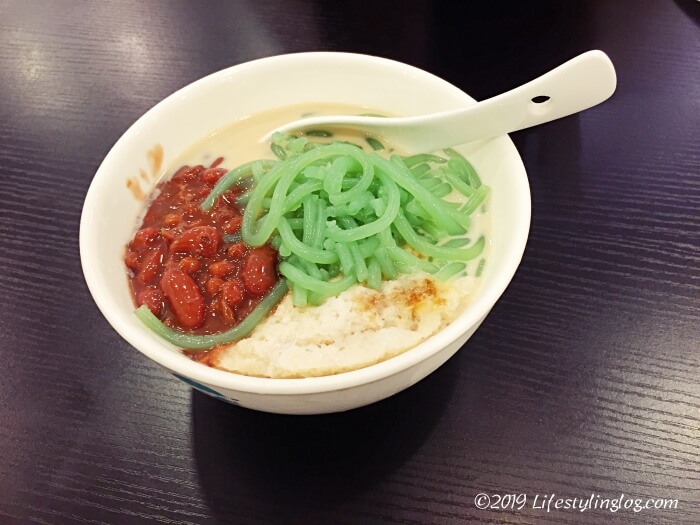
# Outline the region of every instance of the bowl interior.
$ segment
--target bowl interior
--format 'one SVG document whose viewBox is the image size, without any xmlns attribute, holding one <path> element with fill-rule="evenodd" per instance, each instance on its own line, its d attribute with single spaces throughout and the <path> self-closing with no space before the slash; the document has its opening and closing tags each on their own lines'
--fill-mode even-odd
<svg viewBox="0 0 700 525">
<path fill-rule="evenodd" d="M 417 362 L 448 344 L 485 316 L 508 284 L 522 256 L 530 222 L 530 193 L 524 168 L 516 149 L 507 136 L 458 148 L 467 154 L 484 181 L 492 187 L 491 208 L 492 232 L 491 256 L 484 273 L 482 285 L 471 307 L 450 326 L 418 347 L 388 361 L 357 371 L 324 378 L 311 378 L 305 381 L 252 378 L 215 370 L 193 362 L 153 335 L 136 320 L 123 265 L 124 248 L 133 233 L 144 205 L 128 187 L 135 180 L 146 193 L 179 153 L 204 137 L 235 121 L 261 111 L 289 105 L 310 102 L 348 103 L 382 109 L 400 115 L 414 115 L 450 109 L 472 103 L 473 99 L 454 86 L 424 71 L 393 61 L 360 55 L 337 53 L 303 53 L 258 60 L 227 69 L 204 78 L 178 91 L 147 112 L 118 141 L 100 166 L 87 194 L 81 220 L 80 243 L 82 266 L 88 286 L 98 306 L 113 327 L 133 346 L 168 369 L 195 380 L 231 389 L 264 392 L 305 392 L 327 390 L 374 380 Z M 153 152 L 156 145 L 162 146 L 162 162 L 153 162 Z"/>
</svg>

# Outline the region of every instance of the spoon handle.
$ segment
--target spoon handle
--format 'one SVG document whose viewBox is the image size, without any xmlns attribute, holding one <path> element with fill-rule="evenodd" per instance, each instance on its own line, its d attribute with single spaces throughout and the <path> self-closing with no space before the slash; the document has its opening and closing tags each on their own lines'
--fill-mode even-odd
<svg viewBox="0 0 700 525">
<path fill-rule="evenodd" d="M 606 54 L 598 50 L 593 50 L 580 55 L 537 78 L 519 87 L 479 103 L 463 111 L 445 117 L 444 125 L 464 129 L 464 125 L 475 128 L 474 133 L 479 138 L 492 137 L 538 125 L 582 111 L 602 102 L 612 95 L 616 87 L 616 76 L 614 67 Z M 455 140 L 465 141 L 463 135 Z"/>
</svg>

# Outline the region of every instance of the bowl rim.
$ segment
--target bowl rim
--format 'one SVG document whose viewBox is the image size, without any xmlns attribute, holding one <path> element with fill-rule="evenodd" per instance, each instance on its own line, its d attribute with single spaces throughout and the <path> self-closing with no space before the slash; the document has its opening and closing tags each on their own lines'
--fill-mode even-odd
<svg viewBox="0 0 700 525">
<path fill-rule="evenodd" d="M 248 376 L 209 367 L 189 359 L 173 346 L 149 332 L 147 337 L 136 334 L 111 313 L 114 307 L 101 289 L 98 273 L 93 264 L 94 255 L 88 241 L 89 219 L 96 210 L 97 189 L 108 180 L 110 175 L 107 166 L 125 143 L 131 140 L 145 123 L 158 117 L 159 113 L 184 97 L 192 95 L 212 82 L 216 82 L 234 73 L 241 73 L 248 69 L 279 63 L 310 60 L 351 61 L 392 67 L 442 83 L 456 90 L 467 100 L 474 101 L 465 92 L 434 74 L 402 62 L 380 57 L 355 53 L 318 51 L 282 54 L 249 61 L 219 70 L 194 81 L 175 91 L 149 109 L 124 132 L 112 147 L 98 167 L 87 191 L 81 215 L 79 238 L 81 265 L 88 288 L 99 309 L 112 327 L 135 349 L 173 373 L 219 388 L 252 394 L 273 395 L 300 395 L 345 390 L 380 381 L 409 369 L 436 354 L 455 341 L 471 327 L 477 326 L 486 316 L 510 283 L 522 259 L 528 238 L 531 219 L 531 194 L 525 168 L 516 147 L 506 134 L 488 141 L 503 141 L 502 147 L 511 149 L 522 171 L 522 176 L 514 177 L 521 185 L 515 189 L 519 196 L 523 215 L 516 227 L 516 231 L 504 257 L 506 270 L 482 285 L 479 293 L 460 316 L 444 328 L 418 345 L 384 361 L 355 370 L 326 376 L 299 378 L 269 378 Z"/>
</svg>

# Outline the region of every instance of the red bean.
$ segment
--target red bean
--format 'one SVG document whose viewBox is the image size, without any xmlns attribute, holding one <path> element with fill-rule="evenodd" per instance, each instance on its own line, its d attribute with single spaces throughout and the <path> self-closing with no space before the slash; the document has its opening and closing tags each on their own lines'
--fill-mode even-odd
<svg viewBox="0 0 700 525">
<path fill-rule="evenodd" d="M 184 203 L 181 211 L 183 216 L 183 220 L 190 221 L 194 218 L 200 216 L 200 210 L 198 204 Z"/>
<path fill-rule="evenodd" d="M 235 265 L 227 261 L 217 261 L 210 264 L 209 269 L 209 273 L 214 276 L 222 277 L 231 272 L 235 270 Z"/>
<path fill-rule="evenodd" d="M 204 300 L 200 291 L 195 281 L 186 273 L 180 269 L 173 268 L 166 271 L 160 281 L 160 287 L 173 313 L 182 327 L 190 329 L 196 328 L 202 325 L 205 319 L 206 308 Z"/>
<path fill-rule="evenodd" d="M 170 243 L 179 234 L 179 230 L 175 229 L 171 229 L 161 228 L 160 230 L 160 234 L 166 241 Z"/>
<path fill-rule="evenodd" d="M 197 227 L 203 226 L 205 225 L 205 221 L 201 218 L 191 218 L 188 223 L 188 229 L 196 228 Z"/>
<path fill-rule="evenodd" d="M 236 213 L 231 209 L 227 207 L 223 206 L 217 208 L 212 214 L 214 221 L 218 224 L 223 224 L 230 219 L 236 216 Z"/>
<path fill-rule="evenodd" d="M 245 253 L 248 247 L 242 242 L 238 242 L 240 243 L 233 244 L 228 247 L 226 252 L 229 259 L 236 259 L 241 258 Z"/>
<path fill-rule="evenodd" d="M 224 160 L 224 157 L 218 157 L 210 166 L 210 168 L 215 168 L 221 164 Z"/>
<path fill-rule="evenodd" d="M 224 283 L 223 279 L 216 277 L 211 277 L 206 281 L 205 288 L 208 294 L 212 296 L 216 295 Z"/>
<path fill-rule="evenodd" d="M 173 213 L 170 213 L 165 216 L 163 221 L 165 226 L 169 227 L 176 226 L 181 220 L 181 216 L 177 214 Z"/>
<path fill-rule="evenodd" d="M 186 173 L 190 170 L 190 166 L 186 165 L 178 169 L 173 175 L 171 179 L 171 180 L 175 181 L 182 180 Z"/>
<path fill-rule="evenodd" d="M 201 261 L 196 258 L 191 256 L 187 256 L 180 260 L 179 265 L 186 273 L 191 274 L 196 272 L 200 269 L 201 265 Z"/>
<path fill-rule="evenodd" d="M 162 266 L 163 256 L 165 251 L 163 246 L 158 246 L 146 253 L 142 261 L 140 269 L 137 275 L 137 280 L 140 284 L 145 285 L 151 284 L 162 270 Z"/>
<path fill-rule="evenodd" d="M 160 317 L 163 309 L 163 294 L 158 289 L 151 287 L 144 289 L 137 295 L 137 305 L 141 306 L 145 304 L 155 316 Z"/>
<path fill-rule="evenodd" d="M 130 250 L 125 257 L 125 263 L 132 271 L 137 272 L 140 268 L 140 255 L 136 252 Z"/>
<path fill-rule="evenodd" d="M 220 234 L 217 229 L 211 226 L 198 226 L 186 230 L 172 241 L 170 248 L 173 252 L 184 253 L 206 257 L 213 257 L 217 252 L 221 244 L 222 239 Z"/>
<path fill-rule="evenodd" d="M 196 197 L 200 199 L 204 199 L 211 191 L 208 187 L 204 187 L 199 189 L 199 190 L 195 192 Z"/>
<path fill-rule="evenodd" d="M 156 239 L 158 235 L 158 230 L 154 227 L 146 227 L 136 232 L 136 233 L 131 244 L 132 249 L 139 250 L 146 248 L 152 245 Z"/>
<path fill-rule="evenodd" d="M 262 247 L 251 249 L 244 258 L 241 273 L 241 277 L 246 290 L 250 293 L 257 296 L 264 295 L 275 283 L 277 278 L 276 273 L 276 253 L 272 247 L 266 245 Z"/>
<path fill-rule="evenodd" d="M 229 306 L 234 307 L 240 303 L 244 298 L 244 292 L 241 285 L 236 281 L 232 280 L 224 283 L 221 288 L 222 298 Z"/>
<path fill-rule="evenodd" d="M 177 194 L 177 198 L 182 202 L 190 202 L 194 200 L 197 196 L 197 195 L 194 191 L 187 189 L 183 189 Z"/>
<path fill-rule="evenodd" d="M 201 164 L 196 166 L 192 167 L 185 166 L 180 169 L 173 175 L 172 180 L 179 182 L 185 182 L 190 181 L 197 177 L 205 168 Z"/>
<path fill-rule="evenodd" d="M 228 171 L 222 168 L 209 168 L 201 173 L 200 180 L 206 184 L 215 185 L 221 177 Z"/>
<path fill-rule="evenodd" d="M 223 231 L 227 234 L 231 234 L 235 233 L 240 230 L 242 222 L 242 216 L 238 216 L 231 219 L 227 220 L 223 226 Z"/>
<path fill-rule="evenodd" d="M 218 302 L 219 309 L 223 318 L 226 322 L 230 324 L 234 322 L 236 318 L 235 313 L 229 304 L 225 301 L 223 297 L 221 297 Z"/>
</svg>

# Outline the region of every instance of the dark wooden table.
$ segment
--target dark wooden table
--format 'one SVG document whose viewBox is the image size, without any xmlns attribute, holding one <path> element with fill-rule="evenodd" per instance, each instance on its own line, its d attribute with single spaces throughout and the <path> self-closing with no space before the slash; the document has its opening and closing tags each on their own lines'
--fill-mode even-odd
<svg viewBox="0 0 700 525">
<path fill-rule="evenodd" d="M 34 2 L 0 1 L 0 523 L 465 523 L 700 523 L 700 3 L 694 0 L 631 0 L 544 2 L 366 2 Z M 191 390 L 130 347 L 109 326 L 92 301 L 81 274 L 77 237 L 82 201 L 95 170 L 110 147 L 135 119 L 169 93 L 212 71 L 267 55 L 310 50 L 339 50 L 373 54 L 404 61 L 440 75 L 480 100 L 518 85 L 587 49 L 604 49 L 616 65 L 620 84 L 612 100 L 586 113 L 513 135 L 530 175 L 534 217 L 527 251 L 512 284 L 478 332 L 453 359 L 420 384 L 386 401 L 348 413 L 314 417 L 277 416 L 236 408 Z M 555 509 L 557 498 L 585 499 L 598 505 L 620 501 L 677 500 L 676 509 Z M 480 492 L 507 509 L 479 510 Z"/>
</svg>

